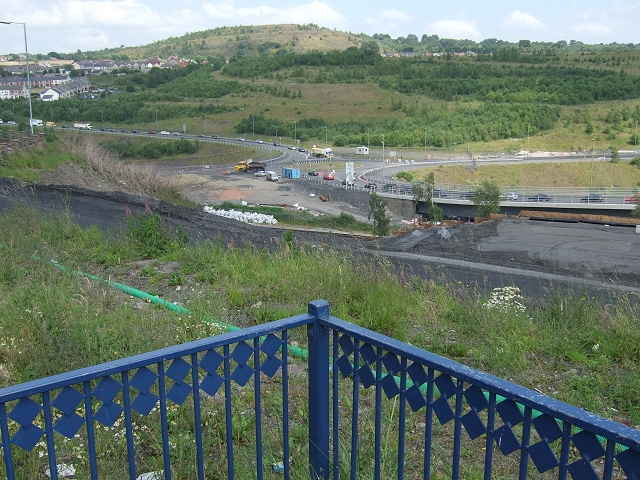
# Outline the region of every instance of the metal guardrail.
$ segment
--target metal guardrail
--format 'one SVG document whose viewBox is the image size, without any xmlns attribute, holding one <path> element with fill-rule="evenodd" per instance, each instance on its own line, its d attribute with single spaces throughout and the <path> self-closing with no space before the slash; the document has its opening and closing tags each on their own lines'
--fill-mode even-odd
<svg viewBox="0 0 640 480">
<path fill-rule="evenodd" d="M 633 429 L 450 360 L 332 317 L 326 301 L 309 302 L 309 313 L 19 385 L 0 390 L 0 422 L 3 470 L 5 478 L 29 478 L 48 467 L 52 478 L 73 462 L 77 478 L 249 478 L 261 479 L 282 472 L 285 478 L 430 478 L 435 475 L 452 478 L 529 478 L 589 479 L 640 478 L 640 431 Z"/>
</svg>

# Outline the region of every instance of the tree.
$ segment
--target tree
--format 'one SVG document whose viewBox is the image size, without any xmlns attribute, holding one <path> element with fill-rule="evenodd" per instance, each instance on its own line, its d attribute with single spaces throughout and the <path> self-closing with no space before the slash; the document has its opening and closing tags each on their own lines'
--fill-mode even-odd
<svg viewBox="0 0 640 480">
<path fill-rule="evenodd" d="M 373 192 L 370 196 L 369 204 L 370 206 L 370 212 L 368 216 L 369 221 L 373 218 L 373 235 L 384 236 L 389 235 L 390 229 L 390 220 L 386 213 L 387 201 Z"/>
<path fill-rule="evenodd" d="M 433 172 L 429 172 L 429 173 L 423 182 L 414 182 L 412 186 L 412 193 L 416 204 L 420 202 L 425 202 L 429 208 L 433 205 L 432 199 L 433 191 L 435 183 L 435 177 Z"/>
<path fill-rule="evenodd" d="M 484 181 L 478 189 L 476 189 L 473 200 L 477 215 L 480 217 L 487 218 L 493 213 L 498 213 L 500 209 L 500 190 L 496 183 L 489 181 Z"/>
<path fill-rule="evenodd" d="M 640 168 L 640 155 L 638 155 L 631 160 L 630 165 L 632 165 L 638 168 Z"/>
<path fill-rule="evenodd" d="M 617 147 L 612 146 L 608 147 L 610 148 L 612 158 L 611 161 L 613 163 L 618 163 L 620 160 L 619 152 Z"/>
</svg>

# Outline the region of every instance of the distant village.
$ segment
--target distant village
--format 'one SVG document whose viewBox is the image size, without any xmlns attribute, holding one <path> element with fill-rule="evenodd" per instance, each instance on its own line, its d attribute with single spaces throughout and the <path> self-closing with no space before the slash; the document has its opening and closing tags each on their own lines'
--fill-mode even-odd
<svg viewBox="0 0 640 480">
<path fill-rule="evenodd" d="M 165 61 L 157 57 L 152 59 L 137 61 L 85 60 L 76 62 L 65 60 L 52 59 L 29 62 L 29 73 L 31 90 L 37 92 L 41 101 L 54 101 L 64 98 L 76 97 L 85 98 L 97 98 L 104 89 L 92 88 L 91 82 L 86 78 L 104 73 L 109 74 L 116 70 L 119 72 L 124 70 L 146 72 L 155 67 L 160 68 L 170 68 L 183 67 L 195 61 L 187 60 L 172 56 Z M 27 98 L 29 91 L 26 75 L 27 71 L 23 54 L 20 62 L 8 62 L 6 57 L 0 56 L 0 65 L 10 76 L 0 77 L 0 100 L 19 98 Z"/>
</svg>

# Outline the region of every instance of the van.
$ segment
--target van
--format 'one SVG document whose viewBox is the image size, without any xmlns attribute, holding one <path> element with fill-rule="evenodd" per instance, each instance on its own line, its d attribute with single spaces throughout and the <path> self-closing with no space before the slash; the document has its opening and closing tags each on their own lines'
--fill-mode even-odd
<svg viewBox="0 0 640 480">
<path fill-rule="evenodd" d="M 276 172 L 272 171 L 267 171 L 266 174 L 266 179 L 269 181 L 278 181 L 279 179 L 279 178 Z"/>
</svg>

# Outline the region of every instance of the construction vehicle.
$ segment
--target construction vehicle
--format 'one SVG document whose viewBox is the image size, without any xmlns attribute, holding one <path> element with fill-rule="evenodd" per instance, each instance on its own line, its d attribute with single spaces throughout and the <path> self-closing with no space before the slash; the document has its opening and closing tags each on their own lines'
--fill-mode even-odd
<svg viewBox="0 0 640 480">
<path fill-rule="evenodd" d="M 311 152 L 312 156 L 320 158 L 325 158 L 332 159 L 334 156 L 332 149 L 327 147 L 328 148 L 319 148 L 315 146 L 313 146 L 311 150 Z"/>
<path fill-rule="evenodd" d="M 46 127 L 50 128 L 52 127 L 56 127 L 56 124 L 54 122 L 50 121 L 49 121 L 45 123 Z"/>
<path fill-rule="evenodd" d="M 234 166 L 234 170 L 237 171 L 248 172 L 252 171 L 265 170 L 265 164 L 258 162 L 254 162 L 250 159 L 247 160 L 243 160 L 238 163 L 239 164 Z"/>
<path fill-rule="evenodd" d="M 79 123 L 74 123 L 74 128 L 81 130 L 91 130 L 92 128 L 92 127 L 91 123 L 85 123 L 77 122 Z"/>
</svg>

